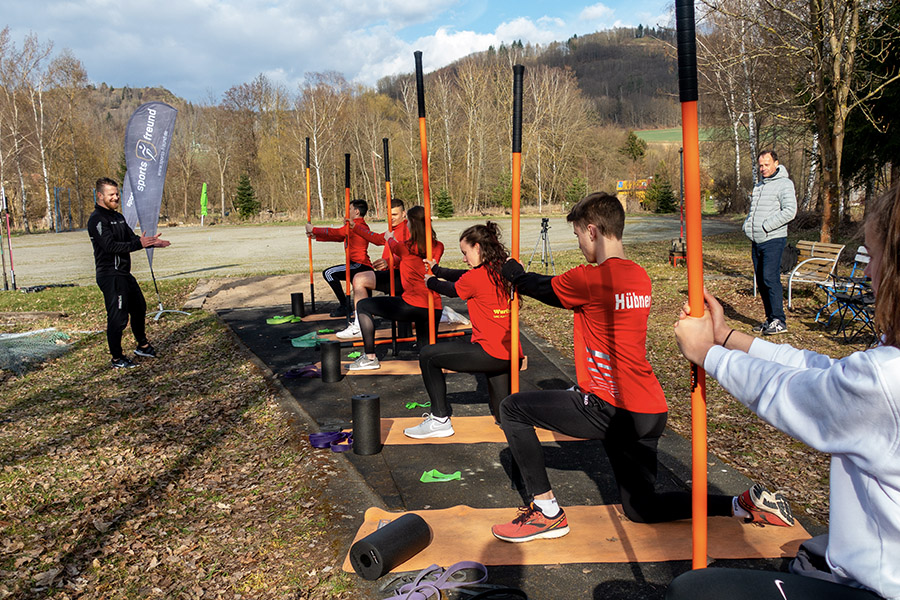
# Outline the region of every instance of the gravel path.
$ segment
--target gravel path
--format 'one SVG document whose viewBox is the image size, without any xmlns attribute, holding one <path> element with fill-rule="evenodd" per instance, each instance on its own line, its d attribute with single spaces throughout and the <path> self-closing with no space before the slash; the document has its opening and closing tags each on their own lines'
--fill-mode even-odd
<svg viewBox="0 0 900 600">
<path fill-rule="evenodd" d="M 173 242 L 169 248 L 156 250 L 154 254 L 154 271 L 157 278 L 193 276 L 206 277 L 233 277 L 276 272 L 287 273 L 308 271 L 306 238 L 300 226 L 267 225 L 261 226 L 163 227 L 162 238 Z M 17 285 L 21 287 L 59 283 L 94 284 L 94 269 L 91 245 L 85 230 L 55 234 L 51 233 L 14 236 L 12 242 Z M 654 216 L 630 217 L 626 224 L 625 239 L 630 242 L 660 240 L 666 241 L 678 237 L 680 226 L 677 216 Z M 467 219 L 441 219 L 433 221 L 437 237 L 446 243 L 448 256 L 457 255 L 456 242 L 459 232 L 478 221 Z M 548 233 L 552 252 L 577 249 L 576 240 L 563 216 L 551 217 Z M 522 218 L 520 252 L 523 262 L 527 262 L 540 239 L 541 222 L 539 217 Z M 313 247 L 314 266 L 317 270 L 344 261 L 342 245 L 334 243 L 315 243 Z M 140 252 L 132 254 L 132 270 L 139 282 L 150 278 L 148 262 Z M 704 220 L 704 234 L 713 234 L 736 230 L 740 224 L 719 220 Z M 382 221 L 371 224 L 376 231 L 386 226 Z M 508 221 L 501 221 L 508 242 Z M 381 251 L 370 250 L 370 256 L 376 257 Z M 9 255 L 5 262 L 9 269 Z"/>
</svg>

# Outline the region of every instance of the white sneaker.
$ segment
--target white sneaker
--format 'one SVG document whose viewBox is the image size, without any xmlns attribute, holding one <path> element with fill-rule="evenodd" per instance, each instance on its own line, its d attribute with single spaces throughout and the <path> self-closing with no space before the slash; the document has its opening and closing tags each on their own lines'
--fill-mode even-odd
<svg viewBox="0 0 900 600">
<path fill-rule="evenodd" d="M 450 421 L 450 417 L 438 418 L 429 413 L 425 413 L 423 422 L 417 426 L 404 429 L 404 434 L 408 437 L 416 439 L 437 438 L 448 437 L 455 434 Z"/>
<path fill-rule="evenodd" d="M 347 328 L 336 333 L 336 337 L 340 339 L 350 339 L 357 338 L 361 337 L 361 331 L 357 321 L 353 321 Z"/>
<path fill-rule="evenodd" d="M 375 370 L 380 369 L 380 364 L 378 358 L 368 358 L 364 352 L 359 358 L 349 365 L 349 370 L 353 371 L 360 370 Z"/>
</svg>

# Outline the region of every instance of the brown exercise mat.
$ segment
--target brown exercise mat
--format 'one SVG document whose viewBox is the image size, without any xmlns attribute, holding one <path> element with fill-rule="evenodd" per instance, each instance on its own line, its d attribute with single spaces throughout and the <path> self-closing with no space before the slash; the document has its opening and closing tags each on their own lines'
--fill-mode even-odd
<svg viewBox="0 0 900 600">
<path fill-rule="evenodd" d="M 452 425 L 455 432 L 453 436 L 442 438 L 412 439 L 402 434 L 405 428 L 416 426 L 422 422 L 422 417 L 381 418 L 381 438 L 385 445 L 457 444 L 486 443 L 506 443 L 506 439 L 502 430 L 496 425 L 492 416 L 452 417 Z M 581 441 L 577 439 L 558 433 L 538 428 L 536 431 L 540 442 L 569 441 Z"/>
<path fill-rule="evenodd" d="M 302 318 L 302 322 L 311 322 L 328 321 L 332 321 L 341 320 L 346 322 L 346 317 L 332 317 L 327 313 L 317 313 L 313 314 L 309 314 Z"/>
<path fill-rule="evenodd" d="M 380 361 L 380 369 L 350 371 L 349 366 L 354 361 L 350 360 L 341 362 L 341 368 L 342 374 L 349 376 L 374 375 L 416 375 L 421 376 L 421 373 L 418 360 L 398 360 L 397 359 Z M 521 370 L 527 370 L 527 357 L 523 357 L 523 361 Z M 314 363 L 321 370 L 321 361 Z M 444 368 L 444 373 L 449 373 L 454 372 Z"/>
<path fill-rule="evenodd" d="M 434 538 L 431 544 L 421 552 L 395 568 L 393 572 L 420 570 L 434 564 L 447 566 L 459 561 L 477 561 L 487 565 L 534 565 L 574 563 L 633 563 L 689 560 L 692 556 L 692 524 L 690 520 L 653 524 L 640 524 L 629 521 L 621 512 L 621 505 L 581 506 L 564 507 L 571 532 L 562 538 L 537 540 L 525 543 L 510 543 L 497 540 L 491 533 L 491 525 L 511 521 L 516 515 L 516 508 L 476 509 L 461 505 L 446 509 L 413 511 L 426 520 L 432 529 Z M 794 556 L 801 543 L 811 536 L 799 523 L 791 528 L 745 524 L 739 519 L 728 517 L 710 517 L 708 532 L 708 553 L 712 559 L 756 559 Z M 375 531 L 380 520 L 394 520 L 404 513 L 391 513 L 374 507 L 367 510 L 354 542 Z M 353 572 L 348 558 L 344 558 L 343 571 Z M 444 483 L 421 485 L 454 485 Z"/>
<path fill-rule="evenodd" d="M 471 325 L 467 325 L 459 323 L 441 323 L 438 328 L 438 333 L 443 333 L 459 331 L 466 331 L 471 330 Z M 391 330 L 389 321 L 383 321 L 382 324 L 387 324 L 387 328 L 381 328 L 376 330 L 375 335 L 376 340 L 391 338 Z M 329 334 L 320 334 L 316 337 L 321 340 L 339 340 L 335 333 Z M 360 341 L 362 337 L 352 338 L 352 341 Z"/>
</svg>

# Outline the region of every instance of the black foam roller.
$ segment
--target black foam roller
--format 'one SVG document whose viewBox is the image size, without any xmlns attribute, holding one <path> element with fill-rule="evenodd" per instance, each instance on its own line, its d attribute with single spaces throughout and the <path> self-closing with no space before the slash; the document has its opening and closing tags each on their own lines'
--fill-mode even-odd
<svg viewBox="0 0 900 600">
<path fill-rule="evenodd" d="M 423 550 L 431 543 L 433 537 L 431 529 L 425 520 L 413 513 L 406 513 L 352 545 L 349 555 L 352 567 L 357 574 L 367 580 L 376 580 Z"/>
<path fill-rule="evenodd" d="M 360 394 L 352 397 L 353 449 L 354 453 L 362 455 L 370 455 L 379 453 L 382 449 L 380 425 L 380 396 L 372 394 Z"/>
<path fill-rule="evenodd" d="M 341 356 L 340 354 L 341 346 L 339 341 L 333 341 L 328 340 L 320 342 L 322 368 L 321 369 L 323 382 L 330 383 L 341 381 Z"/>
<path fill-rule="evenodd" d="M 292 312 L 293 316 L 298 317 L 305 317 L 305 311 L 304 298 L 302 293 L 291 293 L 291 300 Z"/>
</svg>

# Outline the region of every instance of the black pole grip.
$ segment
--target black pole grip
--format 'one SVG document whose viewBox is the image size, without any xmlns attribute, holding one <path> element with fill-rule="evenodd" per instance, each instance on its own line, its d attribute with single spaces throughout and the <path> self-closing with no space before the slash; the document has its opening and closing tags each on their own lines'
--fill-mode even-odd
<svg viewBox="0 0 900 600">
<path fill-rule="evenodd" d="M 696 48 L 695 17 L 693 0 L 676 0 L 676 18 L 679 88 L 680 102 L 692 102 L 698 100 L 697 49 Z"/>
<path fill-rule="evenodd" d="M 425 118 L 425 106 L 424 83 L 422 61 L 422 51 L 415 51 L 414 54 L 415 59 L 416 79 L 418 110 L 418 118 Z"/>
<path fill-rule="evenodd" d="M 350 562 L 355 572 L 364 579 L 372 581 L 388 573 L 395 567 L 405 562 L 426 548 L 432 542 L 433 534 L 427 522 L 415 513 L 406 513 L 353 544 L 349 553 Z"/>
<path fill-rule="evenodd" d="M 522 143 L 522 108 L 523 86 L 523 77 L 525 69 L 524 65 L 515 65 L 513 68 L 513 111 L 512 134 L 512 153 L 521 153 Z"/>
<path fill-rule="evenodd" d="M 350 189 L 350 156 L 351 156 L 348 152 L 345 156 L 345 188 Z"/>
<path fill-rule="evenodd" d="M 306 136 L 306 168 L 309 169 L 310 167 L 310 138 Z"/>
<path fill-rule="evenodd" d="M 391 182 L 390 173 L 389 146 L 389 138 L 383 138 L 383 146 L 384 166 L 385 178 L 386 182 Z M 390 201 L 390 199 L 387 200 Z"/>
</svg>

